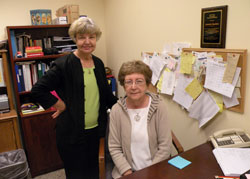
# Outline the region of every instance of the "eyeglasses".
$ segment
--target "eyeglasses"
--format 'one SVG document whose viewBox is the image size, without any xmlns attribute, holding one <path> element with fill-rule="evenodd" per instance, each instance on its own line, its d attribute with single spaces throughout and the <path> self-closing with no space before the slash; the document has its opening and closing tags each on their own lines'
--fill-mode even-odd
<svg viewBox="0 0 250 179">
<path fill-rule="evenodd" d="M 140 79 L 134 81 L 132 80 L 128 80 L 124 82 L 125 86 L 131 87 L 134 83 L 136 86 L 141 86 L 146 82 L 144 80 Z"/>
</svg>

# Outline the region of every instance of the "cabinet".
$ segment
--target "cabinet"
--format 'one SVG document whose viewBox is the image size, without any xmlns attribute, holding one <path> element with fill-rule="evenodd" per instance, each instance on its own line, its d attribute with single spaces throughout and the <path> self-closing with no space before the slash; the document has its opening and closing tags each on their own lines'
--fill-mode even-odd
<svg viewBox="0 0 250 179">
<path fill-rule="evenodd" d="M 7 61 L 7 50 L 0 50 L 0 54 L 2 59 L 3 67 L 4 80 L 6 85 L 6 87 L 1 87 L 1 95 L 3 90 L 4 92 L 3 93 L 8 95 L 10 110 L 10 112 L 0 114 L 0 153 L 3 152 L 14 150 L 21 148 L 20 137 L 18 128 L 17 123 L 17 114 L 15 109 L 14 108 L 13 99 L 13 95 L 11 86 L 11 82 L 9 69 Z"/>
<path fill-rule="evenodd" d="M 39 40 L 50 39 L 52 47 L 54 43 L 52 39 L 55 37 L 68 37 L 68 33 L 69 25 L 41 25 L 39 26 L 8 26 L 7 29 L 9 49 L 10 60 L 14 86 L 14 92 L 16 96 L 17 110 L 20 117 L 23 135 L 25 149 L 31 171 L 32 177 L 48 172 L 61 168 L 63 165 L 56 148 L 55 125 L 56 121 L 50 117 L 54 111 L 50 110 L 29 114 L 22 115 L 21 110 L 21 105 L 28 102 L 31 102 L 30 90 L 26 90 L 20 91 L 18 88 L 18 82 L 15 65 L 25 62 L 31 62 L 35 64 L 40 63 L 48 63 L 65 54 L 46 55 L 37 57 L 19 58 L 15 58 L 17 50 L 19 50 L 18 42 L 16 37 L 20 34 L 29 35 L 29 42 L 32 43 L 32 41 Z M 43 50 L 44 52 L 44 45 Z"/>
</svg>

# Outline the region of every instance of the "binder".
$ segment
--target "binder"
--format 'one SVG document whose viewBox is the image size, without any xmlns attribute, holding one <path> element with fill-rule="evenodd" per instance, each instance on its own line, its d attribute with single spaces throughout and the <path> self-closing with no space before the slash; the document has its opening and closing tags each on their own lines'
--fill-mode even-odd
<svg viewBox="0 0 250 179">
<path fill-rule="evenodd" d="M 18 70 L 19 78 L 21 85 L 21 91 L 25 91 L 25 86 L 24 81 L 23 70 L 22 65 L 18 65 Z"/>
<path fill-rule="evenodd" d="M 22 91 L 21 86 L 20 78 L 19 77 L 19 73 L 18 66 L 16 63 L 15 65 L 16 79 L 17 82 L 18 92 L 21 92 Z"/>
</svg>

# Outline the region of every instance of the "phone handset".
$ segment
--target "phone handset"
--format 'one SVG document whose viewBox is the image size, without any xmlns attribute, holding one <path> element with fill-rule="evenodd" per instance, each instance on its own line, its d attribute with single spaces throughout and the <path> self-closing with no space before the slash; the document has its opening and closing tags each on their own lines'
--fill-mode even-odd
<svg viewBox="0 0 250 179">
<path fill-rule="evenodd" d="M 214 137 L 220 138 L 226 135 L 230 135 L 244 133 L 244 130 L 243 129 L 235 128 L 229 128 L 231 129 L 226 129 L 218 131 L 213 134 Z"/>
</svg>

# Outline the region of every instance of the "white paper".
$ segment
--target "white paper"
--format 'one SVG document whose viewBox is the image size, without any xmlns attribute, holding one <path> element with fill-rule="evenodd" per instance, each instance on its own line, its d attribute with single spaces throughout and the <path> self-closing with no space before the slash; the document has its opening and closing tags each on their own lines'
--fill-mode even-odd
<svg viewBox="0 0 250 179">
<path fill-rule="evenodd" d="M 215 148 L 213 151 L 213 153 L 223 172 L 225 176 L 239 176 L 250 169 L 250 148 Z"/>
<path fill-rule="evenodd" d="M 193 99 L 185 90 L 185 89 L 189 83 L 194 79 L 192 78 L 187 78 L 185 75 L 181 74 L 180 73 L 178 78 L 176 87 L 174 91 L 174 95 L 173 100 L 183 106 L 184 108 L 189 109 L 189 108 L 191 105 L 193 101 Z"/>
<path fill-rule="evenodd" d="M 203 91 L 199 97 L 195 100 L 189 109 L 189 117 L 196 119 L 199 121 L 199 127 L 201 127 L 214 117 L 219 111 L 220 109 L 216 103 L 207 91 L 203 90 Z"/>
<path fill-rule="evenodd" d="M 239 102 L 236 95 L 236 91 L 234 91 L 232 97 L 231 98 L 224 96 L 223 97 L 223 101 L 226 108 L 229 108 L 234 106 L 239 105 Z"/>
<path fill-rule="evenodd" d="M 151 60 L 150 58 L 150 69 L 151 69 L 153 73 L 152 77 L 152 81 L 151 81 L 154 86 L 158 80 L 160 76 L 161 72 L 166 64 L 167 63 L 163 60 L 162 59 L 160 56 L 156 55 L 155 54 L 152 58 Z"/>
<path fill-rule="evenodd" d="M 3 65 L 2 58 L 0 58 L 0 87 L 7 86 L 5 84 L 3 70 L 4 70 Z"/>
<path fill-rule="evenodd" d="M 175 82 L 175 73 L 171 71 L 170 72 L 164 71 L 163 74 L 161 93 L 168 94 L 168 95 L 172 95 L 173 93 Z"/>
<path fill-rule="evenodd" d="M 183 48 L 190 48 L 191 46 L 191 44 L 190 43 L 182 42 L 175 42 L 174 44 L 173 42 L 173 47 L 172 51 L 173 55 L 178 56 L 180 56 Z"/>
<path fill-rule="evenodd" d="M 210 60 L 211 61 L 207 61 L 206 74 L 205 84 L 204 87 L 221 94 L 230 98 L 231 98 L 232 95 L 236 84 L 240 74 L 241 68 L 237 67 L 234 78 L 232 84 L 228 83 L 223 83 L 222 80 L 224 75 L 225 67 L 223 63 L 220 63 L 214 62 Z"/>
</svg>

